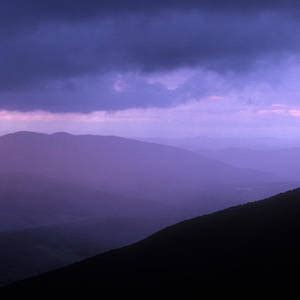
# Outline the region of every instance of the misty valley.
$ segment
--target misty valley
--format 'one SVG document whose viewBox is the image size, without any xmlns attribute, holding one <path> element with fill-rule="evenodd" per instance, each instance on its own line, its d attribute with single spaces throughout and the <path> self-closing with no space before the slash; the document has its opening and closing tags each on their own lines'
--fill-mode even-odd
<svg viewBox="0 0 300 300">
<path fill-rule="evenodd" d="M 17 290 L 27 285 L 27 281 L 19 281 L 29 278 L 28 285 L 39 286 L 38 276 L 42 276 L 41 286 L 48 285 L 48 280 L 56 286 L 55 274 L 60 274 L 59 269 L 82 261 L 83 271 L 79 270 L 81 264 L 77 264 L 73 276 L 72 266 L 67 271 L 72 273 L 63 279 L 66 288 L 80 279 L 88 285 L 79 275 L 85 277 L 86 268 L 95 267 L 90 259 L 86 264 L 85 259 L 98 255 L 95 263 L 102 271 L 90 280 L 91 286 L 96 287 L 99 279 L 99 288 L 105 289 L 112 285 L 108 278 L 118 275 L 120 266 L 114 260 L 110 263 L 99 255 L 108 251 L 134 244 L 132 251 L 146 251 L 151 257 L 139 263 L 147 270 L 160 274 L 157 285 L 169 271 L 176 277 L 177 271 L 162 264 L 156 265 L 163 255 L 185 263 L 185 253 L 181 259 L 181 251 L 199 251 L 199 256 L 206 255 L 209 248 L 212 253 L 217 245 L 201 244 L 201 239 L 212 239 L 215 234 L 207 226 L 212 226 L 226 234 L 242 234 L 242 226 L 269 225 L 255 216 L 242 217 L 247 206 L 237 210 L 231 220 L 231 211 L 211 214 L 226 208 L 260 200 L 300 186 L 297 176 L 300 166 L 295 163 L 290 174 L 284 167 L 280 153 L 284 150 L 279 150 L 276 173 L 267 166 L 276 164 L 276 149 L 266 151 L 250 160 L 250 155 L 245 155 L 244 159 L 229 147 L 218 151 L 205 149 L 190 150 L 178 147 L 112 136 L 72 135 L 67 133 L 43 134 L 28 132 L 18 132 L 0 137 L 1 174 L 0 178 L 0 280 L 2 287 Z M 194 257 L 195 265 L 200 264 L 201 274 L 210 274 L 216 266 L 202 263 Z M 234 228 L 219 224 L 224 214 L 230 221 L 239 223 Z M 146 283 L 148 274 L 145 279 L 138 269 L 127 278 L 138 276 L 142 288 Z M 123 265 L 123 253 L 128 250 L 121 250 L 117 260 Z M 195 266 L 191 267 L 189 263 L 181 268 L 191 268 L 191 274 L 195 272 Z M 217 236 L 213 243 L 221 243 L 225 239 Z M 188 244 L 184 245 L 177 239 L 188 239 Z M 109 273 L 102 270 L 102 260 L 105 268 L 110 268 Z M 237 242 L 243 237 L 229 237 Z M 128 279 L 125 286 L 130 287 L 133 283 Z M 58 270 L 45 276 L 41 274 L 54 270 Z M 298 197 L 299 193 L 294 192 L 293 199 Z M 186 274 L 187 270 L 180 269 L 181 274 Z M 116 285 L 125 285 L 117 280 Z M 180 226 L 192 228 L 183 230 Z M 143 260 L 138 253 L 137 260 Z M 155 258 L 155 263 L 148 265 Z M 129 246 L 128 256 L 132 250 Z"/>
</svg>

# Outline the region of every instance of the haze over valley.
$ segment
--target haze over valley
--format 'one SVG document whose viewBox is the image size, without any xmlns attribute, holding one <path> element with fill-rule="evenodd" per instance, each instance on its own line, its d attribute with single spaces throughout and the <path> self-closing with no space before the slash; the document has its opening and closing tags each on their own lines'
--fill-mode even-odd
<svg viewBox="0 0 300 300">
<path fill-rule="evenodd" d="M 1 282 L 5 283 L 31 276 L 78 261 L 93 255 L 137 241 L 164 227 L 186 219 L 205 214 L 238 204 L 256 200 L 296 187 L 298 183 L 295 178 L 279 176 L 275 173 L 259 171 L 251 168 L 241 168 L 206 157 L 199 153 L 174 147 L 111 136 L 78 136 L 62 133 L 49 135 L 30 132 L 19 132 L 0 137 L 0 157 L 6 158 L 1 161 L 0 192 L 1 199 L 0 208 L 0 229 L 1 243 L 0 260 L 3 264 L 0 274 Z"/>
</svg>

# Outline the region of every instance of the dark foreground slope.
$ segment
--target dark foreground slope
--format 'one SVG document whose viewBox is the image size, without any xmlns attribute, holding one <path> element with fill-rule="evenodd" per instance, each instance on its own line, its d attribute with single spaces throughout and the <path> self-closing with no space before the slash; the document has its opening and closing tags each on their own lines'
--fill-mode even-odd
<svg viewBox="0 0 300 300">
<path fill-rule="evenodd" d="M 273 289 L 287 284 L 292 285 L 298 278 L 300 263 L 300 190 L 295 190 L 262 201 L 231 208 L 220 212 L 183 222 L 159 232 L 144 240 L 131 246 L 108 252 L 78 264 L 28 280 L 13 285 L 3 291 L 18 291 L 43 289 L 43 294 L 47 291 L 66 290 L 72 292 L 80 290 L 85 291 L 98 290 L 98 294 L 139 290 L 150 291 L 157 289 L 172 292 L 198 290 L 200 294 L 206 289 L 210 287 L 217 289 L 224 287 L 236 290 L 241 286 L 245 287 L 244 294 L 259 287 L 267 287 L 270 282 Z"/>
</svg>

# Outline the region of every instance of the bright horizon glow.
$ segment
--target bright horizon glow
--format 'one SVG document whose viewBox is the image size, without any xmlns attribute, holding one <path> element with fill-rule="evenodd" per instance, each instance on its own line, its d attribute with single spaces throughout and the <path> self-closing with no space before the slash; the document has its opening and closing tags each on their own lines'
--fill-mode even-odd
<svg viewBox="0 0 300 300">
<path fill-rule="evenodd" d="M 212 96 L 203 99 L 190 101 L 184 104 L 166 108 L 139 108 L 108 112 L 109 111 L 97 111 L 89 113 L 54 113 L 43 111 L 37 111 L 25 112 L 0 110 L 0 130 L 2 134 L 24 130 L 51 133 L 59 131 L 65 131 L 76 134 L 87 134 L 116 135 L 132 137 L 175 137 L 179 138 L 197 136 L 222 137 L 233 137 L 246 135 L 250 137 L 296 137 L 300 123 L 300 106 L 278 104 L 264 105 L 246 105 L 222 96 Z"/>
</svg>

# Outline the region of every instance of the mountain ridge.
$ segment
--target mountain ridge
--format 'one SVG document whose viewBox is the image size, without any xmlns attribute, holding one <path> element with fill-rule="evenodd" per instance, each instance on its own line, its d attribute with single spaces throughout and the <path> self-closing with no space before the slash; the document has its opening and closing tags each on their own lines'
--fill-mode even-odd
<svg viewBox="0 0 300 300">
<path fill-rule="evenodd" d="M 0 137 L 0 156 L 1 172 L 31 174 L 38 176 L 44 176 L 69 183 L 82 185 L 110 193 L 150 200 L 164 199 L 164 201 L 173 204 L 181 209 L 182 205 L 186 206 L 189 202 L 193 204 L 193 210 L 197 204 L 196 214 L 200 214 L 223 207 L 224 198 L 240 201 L 253 199 L 258 185 L 270 183 L 278 183 L 277 179 L 267 174 L 253 170 L 236 168 L 224 163 L 204 157 L 196 153 L 174 147 L 117 137 L 87 135 L 79 136 L 63 133 L 58 133 L 50 135 L 30 132 L 21 132 Z M 242 186 L 245 196 L 240 193 L 239 198 L 235 197 L 236 191 Z M 195 199 L 201 199 L 207 202 L 203 205 Z M 259 197 L 264 196 L 258 192 Z M 212 201 L 206 201 L 209 197 Z M 270 194 L 274 191 L 270 189 Z M 222 194 L 217 193 L 222 190 Z"/>
</svg>

